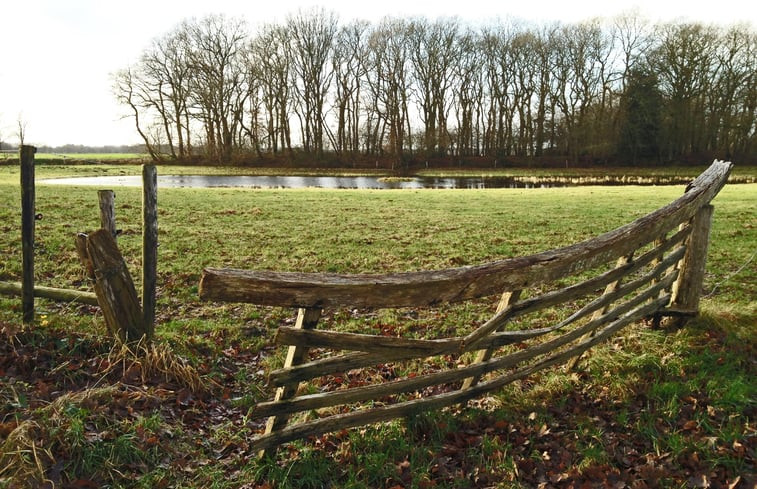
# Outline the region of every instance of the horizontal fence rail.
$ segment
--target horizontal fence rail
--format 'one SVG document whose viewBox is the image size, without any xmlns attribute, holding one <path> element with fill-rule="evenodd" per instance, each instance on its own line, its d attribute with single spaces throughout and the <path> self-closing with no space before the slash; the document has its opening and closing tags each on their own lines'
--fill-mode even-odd
<svg viewBox="0 0 757 489">
<path fill-rule="evenodd" d="M 266 432 L 251 443 L 254 449 L 266 450 L 290 441 L 324 433 L 384 421 L 473 399 L 548 367 L 577 359 L 583 352 L 640 319 L 674 315 L 691 315 L 697 312 L 712 213 L 710 202 L 726 183 L 732 163 L 717 161 L 687 186 L 685 194 L 668 205 L 619 228 L 583 242 L 531 255 L 478 265 L 441 270 L 386 274 L 334 274 L 258 271 L 209 268 L 203 271 L 199 289 L 201 299 L 298 308 L 295 327 L 279 327 L 275 342 L 289 347 L 284 366 L 269 373 L 269 383 L 277 389 L 273 400 L 256 404 L 251 414 L 258 418 L 268 417 Z M 470 332 L 464 336 L 436 339 L 394 337 L 316 329 L 325 308 L 369 309 L 435 306 L 496 296 L 501 296 L 495 313 L 480 325 L 460 325 Z M 455 367 L 365 385 L 300 395 L 299 384 L 365 367 L 423 360 L 436 357 L 458 359 Z M 544 328 L 514 329 L 514 321 L 544 310 L 558 307 L 568 311 L 563 318 Z M 335 414 L 287 426 L 292 415 L 320 410 Z M 462 355 L 476 353 L 473 362 L 460 362 Z"/>
</svg>

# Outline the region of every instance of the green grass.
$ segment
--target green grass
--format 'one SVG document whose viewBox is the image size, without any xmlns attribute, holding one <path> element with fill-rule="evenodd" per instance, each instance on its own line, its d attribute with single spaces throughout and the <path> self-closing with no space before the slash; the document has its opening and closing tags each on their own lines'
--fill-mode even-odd
<svg viewBox="0 0 757 489">
<path fill-rule="evenodd" d="M 101 162 L 116 161 L 145 162 L 149 161 L 149 155 L 142 153 L 47 153 L 37 152 L 34 159 L 39 163 L 44 164 L 55 163 L 78 162 Z M 18 160 L 18 154 L 5 152 L 0 154 L 0 160 Z"/>
<path fill-rule="evenodd" d="M 0 347 L 9 360 L 0 359 L 0 448 L 5 440 L 4 427 L 13 420 L 38 422 L 51 458 L 40 456 L 49 477 L 60 483 L 86 479 L 114 487 L 239 487 L 246 484 L 279 487 L 534 487 L 539 477 L 598 483 L 602 477 L 656 477 L 663 487 L 685 487 L 690 477 L 711 473 L 722 486 L 754 471 L 755 414 L 757 394 L 755 359 L 757 277 L 755 263 L 757 184 L 729 185 L 717 196 L 701 317 L 681 330 L 652 330 L 639 323 L 592 351 L 577 373 L 548 370 L 471 405 L 295 443 L 261 462 L 244 448 L 261 424 L 245 417 L 252 403 L 273 397 L 263 371 L 283 362 L 283 350 L 272 345 L 273 329 L 291 322 L 294 311 L 234 304 L 205 304 L 197 300 L 197 286 L 203 266 L 305 271 L 378 272 L 444 268 L 527 254 L 582 240 L 621 225 L 677 198 L 683 187 L 581 187 L 554 189 L 379 191 L 338 190 L 161 189 L 159 193 L 159 253 L 158 342 L 169 346 L 201 375 L 211 393 L 189 395 L 184 387 L 160 376 L 145 384 L 132 379 L 128 366 L 102 373 L 110 351 L 101 316 L 85 306 L 37 301 L 38 325 L 21 332 L 19 300 L 0 296 Z M 38 185 L 36 210 L 44 215 L 36 230 L 36 281 L 46 286 L 86 288 L 74 250 L 73 235 L 99 226 L 96 188 Z M 328 311 L 329 326 L 352 330 L 397 326 L 407 335 L 456 335 L 491 313 L 494 303 L 479 302 L 424 311 L 383 311 L 356 319 L 350 311 Z M 19 280 L 21 256 L 18 170 L 0 165 L 0 280 Z M 118 243 L 135 278 L 140 265 L 140 189 L 117 188 L 115 217 L 122 232 Z M 139 165 L 41 165 L 36 178 L 85 174 L 139 173 Z M 77 392 L 93 386 L 117 386 L 94 400 L 75 398 L 56 411 L 45 407 L 63 392 Z M 0 488 L 13 483 L 0 471 Z"/>
<path fill-rule="evenodd" d="M 606 177 L 613 177 L 617 180 L 628 179 L 629 183 L 634 183 L 637 178 L 643 179 L 662 178 L 693 178 L 700 174 L 708 165 L 693 166 L 629 167 L 602 167 L 580 168 L 510 168 L 506 167 L 478 169 L 454 168 L 419 170 L 418 174 L 423 176 L 436 177 L 470 176 L 475 177 L 515 177 L 526 178 L 533 177 L 558 178 L 562 177 L 569 178 L 602 179 Z M 754 183 L 757 178 L 757 167 L 735 164 L 731 174 L 731 179 L 743 182 Z"/>
</svg>

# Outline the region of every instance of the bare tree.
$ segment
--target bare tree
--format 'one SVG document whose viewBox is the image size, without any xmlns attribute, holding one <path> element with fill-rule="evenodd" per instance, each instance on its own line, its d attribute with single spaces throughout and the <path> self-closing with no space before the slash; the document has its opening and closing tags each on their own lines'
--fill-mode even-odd
<svg viewBox="0 0 757 489">
<path fill-rule="evenodd" d="M 25 140 L 27 129 L 27 121 L 24 119 L 22 114 L 19 114 L 17 118 L 16 130 L 16 134 L 19 142 L 19 148 L 25 144 Z"/>
<path fill-rule="evenodd" d="M 562 28 L 559 41 L 560 53 L 556 60 L 556 104 L 561 112 L 561 118 L 565 133 L 563 144 L 565 153 L 575 163 L 579 156 L 592 142 L 593 119 L 590 113 L 594 103 L 602 105 L 605 95 L 605 69 L 609 52 L 604 43 L 603 31 L 596 21 L 576 25 L 569 25 Z"/>
<path fill-rule="evenodd" d="M 462 156 L 481 155 L 481 134 L 483 103 L 484 82 L 481 69 L 482 61 L 481 49 L 479 48 L 480 38 L 476 32 L 469 31 L 458 37 L 460 57 L 454 68 L 453 84 L 452 88 L 454 112 L 456 118 L 455 143 L 457 155 Z"/>
<path fill-rule="evenodd" d="M 143 53 L 139 66 L 142 77 L 150 87 L 149 103 L 154 107 L 162 121 L 169 151 L 172 157 L 185 158 L 191 153 L 190 114 L 189 110 L 190 88 L 190 80 L 192 76 L 192 69 L 189 58 L 189 24 L 184 22 L 165 36 L 155 40 L 150 48 Z"/>
<path fill-rule="evenodd" d="M 706 93 L 708 100 L 707 134 L 708 140 L 708 149 L 720 153 L 729 159 L 743 147 L 744 134 L 754 127 L 755 117 L 743 117 L 749 112 L 744 103 L 754 99 L 754 92 L 757 81 L 755 74 L 755 35 L 750 33 L 744 26 L 734 26 L 722 32 L 716 42 L 714 63 L 711 87 Z"/>
<path fill-rule="evenodd" d="M 444 155 L 450 142 L 447 124 L 447 119 L 451 98 L 449 94 L 452 84 L 454 68 L 460 59 L 457 22 L 453 20 L 438 20 L 432 23 L 422 18 L 413 20 L 410 24 L 407 38 L 410 45 L 410 58 L 415 86 L 415 94 L 421 109 L 420 114 L 424 127 L 423 145 L 427 153 Z"/>
<path fill-rule="evenodd" d="M 337 122 L 336 134 L 333 145 L 337 153 L 347 152 L 354 158 L 360 148 L 359 136 L 361 116 L 361 97 L 367 69 L 365 65 L 367 37 L 369 30 L 369 24 L 365 21 L 354 21 L 346 26 L 342 27 L 336 37 L 332 62 L 334 77 L 334 109 L 336 113 Z"/>
<path fill-rule="evenodd" d="M 619 66 L 622 70 L 622 85 L 621 90 L 625 90 L 628 77 L 630 72 L 636 68 L 639 64 L 646 64 L 646 59 L 653 42 L 649 23 L 636 11 L 630 11 L 620 15 L 613 20 L 612 33 L 616 42 L 620 49 L 620 59 Z"/>
<path fill-rule="evenodd" d="M 217 15 L 212 15 L 187 25 L 188 36 L 190 41 L 189 61 L 192 69 L 191 86 L 192 99 L 197 118 L 202 122 L 204 128 L 206 149 L 210 157 L 221 163 L 231 162 L 239 121 L 245 109 L 248 92 L 245 87 L 246 73 L 244 66 L 244 47 L 247 41 L 246 25 L 243 21 L 230 19 Z"/>
<path fill-rule="evenodd" d="M 600 162 L 619 157 L 620 147 L 633 148 L 638 161 L 653 151 L 640 151 L 639 134 L 660 134 L 668 161 L 706 152 L 750 156 L 757 148 L 757 36 L 750 26 L 723 28 L 686 23 L 649 24 L 633 12 L 609 20 L 595 19 L 577 24 L 528 24 L 515 21 L 462 29 L 458 21 L 386 18 L 375 24 L 362 21 L 340 26 L 336 14 L 317 9 L 289 16 L 284 23 L 264 25 L 250 35 L 244 22 L 217 15 L 184 22 L 148 47 L 137 64 L 114 75 L 115 97 L 127 107 L 150 153 L 157 159 L 162 151 L 179 159 L 204 146 L 207 156 L 218 162 L 230 162 L 234 153 L 293 153 L 293 144 L 320 158 L 329 149 L 343 157 L 392 155 L 394 162 L 407 163 L 420 148 L 425 155 L 485 155 L 500 160 L 506 157 L 543 157 Z M 659 100 L 660 118 L 628 112 L 647 109 L 653 100 Z M 292 120 L 300 134 L 292 134 Z"/>
<path fill-rule="evenodd" d="M 153 142 L 143 128 L 141 116 L 145 114 L 147 108 L 143 102 L 141 103 L 142 96 L 138 81 L 135 77 L 132 68 L 127 68 L 116 72 L 113 76 L 113 92 L 118 102 L 131 108 L 136 130 L 144 142 L 146 150 L 154 161 L 160 161 L 160 152 L 154 141 Z"/>
<path fill-rule="evenodd" d="M 667 158 L 672 160 L 688 153 L 696 153 L 704 149 L 704 129 L 705 123 L 704 96 L 711 83 L 711 71 L 714 63 L 715 33 L 713 28 L 698 24 L 679 23 L 658 26 L 657 31 L 659 42 L 653 54 L 653 68 L 659 75 L 661 89 L 667 100 L 665 114 L 667 121 L 665 139 L 667 147 Z"/>
<path fill-rule="evenodd" d="M 323 157 L 325 122 L 325 100 L 329 90 L 333 73 L 330 63 L 334 41 L 337 31 L 337 15 L 323 10 L 312 10 L 306 13 L 301 13 L 289 17 L 286 25 L 289 38 L 290 57 L 292 64 L 293 85 L 297 95 L 299 115 L 302 122 L 303 144 L 305 152 L 314 152 L 319 157 Z"/>
<path fill-rule="evenodd" d="M 408 108 L 410 95 L 412 88 L 409 74 L 410 66 L 408 37 L 410 30 L 409 22 L 396 19 L 384 19 L 371 34 L 369 41 L 369 85 L 373 104 L 370 109 L 378 116 L 375 122 L 373 137 L 374 145 L 383 145 L 386 130 L 386 147 L 389 153 L 394 156 L 399 164 L 404 165 L 406 156 L 412 155 L 412 132 Z"/>
</svg>

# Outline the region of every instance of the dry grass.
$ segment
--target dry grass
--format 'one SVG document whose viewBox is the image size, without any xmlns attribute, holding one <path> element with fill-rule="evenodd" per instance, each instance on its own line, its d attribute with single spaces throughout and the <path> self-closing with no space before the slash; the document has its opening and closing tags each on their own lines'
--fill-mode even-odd
<svg viewBox="0 0 757 489">
<path fill-rule="evenodd" d="M 0 447 L 0 486 L 13 481 L 19 488 L 23 485 L 30 487 L 36 484 L 44 484 L 47 480 L 45 468 L 55 463 L 53 457 L 47 449 L 43 448 L 42 441 L 46 438 L 45 431 L 36 421 L 28 420 L 19 424 L 9 435 Z"/>
<path fill-rule="evenodd" d="M 20 423 L 10 433 L 0 448 L 0 485 L 12 480 L 12 487 L 32 487 L 52 482 L 48 478 L 46 469 L 55 465 L 56 461 L 49 447 L 53 445 L 55 436 L 67 422 L 67 417 L 64 412 L 66 405 L 80 405 L 110 399 L 117 390 L 116 385 L 107 387 L 87 389 L 82 391 L 63 394 L 50 404 L 38 410 L 38 419 L 47 420 L 41 424 L 34 420 L 26 420 Z"/>
<path fill-rule="evenodd" d="M 139 378 L 142 384 L 147 384 L 150 379 L 161 378 L 167 382 L 173 382 L 189 389 L 193 392 L 207 392 L 211 387 L 206 380 L 202 379 L 197 370 L 183 359 L 174 353 L 170 346 L 163 344 L 138 344 L 135 348 L 122 344 L 114 347 L 108 356 L 109 366 L 104 375 L 119 371 L 122 378 Z"/>
</svg>

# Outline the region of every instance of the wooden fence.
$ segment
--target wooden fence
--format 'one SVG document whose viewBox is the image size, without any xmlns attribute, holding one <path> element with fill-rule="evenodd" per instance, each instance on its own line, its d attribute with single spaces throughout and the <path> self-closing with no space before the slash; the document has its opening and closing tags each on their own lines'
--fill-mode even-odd
<svg viewBox="0 0 757 489">
<path fill-rule="evenodd" d="M 132 343 L 153 335 L 155 317 L 158 233 L 157 218 L 157 171 L 154 165 L 142 165 L 143 186 L 143 198 L 142 202 L 143 218 L 142 302 L 141 306 L 128 271 L 116 244 L 115 193 L 111 190 L 98 190 L 101 228 L 90 235 L 80 233 L 73 238 L 82 263 L 93 284 L 95 292 L 41 286 L 36 284 L 34 274 L 35 222 L 43 216 L 36 213 L 35 160 L 36 147 L 24 145 L 19 149 L 21 196 L 22 282 L 0 282 L 0 294 L 22 296 L 23 321 L 31 324 L 34 320 L 34 297 L 41 297 L 60 301 L 84 303 L 101 307 L 109 330 L 123 342 Z"/>
<path fill-rule="evenodd" d="M 732 164 L 716 161 L 688 186 L 683 196 L 668 205 L 619 228 L 583 242 L 550 251 L 480 265 L 434 271 L 356 275 L 214 269 L 204 269 L 199 291 L 202 299 L 298 308 L 295 326 L 278 328 L 277 342 L 289 348 L 283 368 L 270 372 L 269 381 L 276 388 L 274 399 L 254 406 L 254 417 L 269 417 L 265 433 L 252 442 L 255 449 L 265 450 L 296 439 L 397 418 L 470 400 L 545 368 L 567 362 L 641 318 L 696 315 L 702 285 L 712 211 L 711 201 L 726 183 Z M 466 336 L 438 339 L 417 339 L 349 333 L 315 329 L 325 308 L 369 308 L 432 307 L 440 304 L 474 300 L 491 296 L 500 298 L 494 315 L 482 324 L 470 326 Z M 359 368 L 445 355 L 458 356 L 475 351 L 475 360 L 464 366 L 390 381 L 311 394 L 300 394 L 299 383 Z M 550 308 L 568 308 L 565 318 L 549 326 L 512 331 L 512 320 Z M 291 416 L 328 407 L 338 413 L 288 426 Z"/>
</svg>

